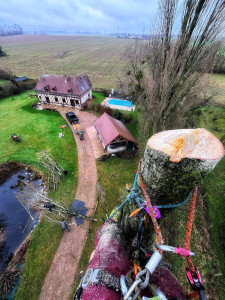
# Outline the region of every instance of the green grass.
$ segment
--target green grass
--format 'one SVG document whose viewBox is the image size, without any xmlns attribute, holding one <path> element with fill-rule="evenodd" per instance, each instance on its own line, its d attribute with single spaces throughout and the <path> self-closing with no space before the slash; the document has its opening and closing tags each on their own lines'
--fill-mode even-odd
<svg viewBox="0 0 225 300">
<path fill-rule="evenodd" d="M 0 86 L 4 86 L 5 84 L 9 82 L 10 84 L 11 82 L 7 80 L 0 79 Z"/>
<path fill-rule="evenodd" d="M 93 98 L 93 102 L 97 104 L 98 103 L 100 103 L 101 104 L 105 99 L 106 98 L 103 93 L 97 92 L 93 92 L 93 95 L 96 97 Z"/>
<path fill-rule="evenodd" d="M 223 105 L 224 108 L 225 106 L 225 96 L 224 98 L 225 92 L 225 74 L 211 74 L 210 76 L 210 80 L 216 95 L 215 94 L 214 102 L 218 104 Z"/>
<path fill-rule="evenodd" d="M 210 172 L 206 177 L 204 181 L 204 188 L 206 195 L 207 215 L 209 223 L 210 241 L 210 245 L 212 260 L 211 265 L 207 267 L 208 273 L 208 277 L 212 276 L 215 274 L 224 273 L 225 267 L 225 252 L 224 254 L 225 242 L 224 233 L 225 227 L 225 223 L 224 219 L 225 211 L 225 157 L 218 163 L 218 164 L 213 171 Z M 207 107 L 197 110 L 198 118 L 196 121 L 199 127 L 203 127 L 206 128 L 216 136 L 225 146 L 225 108 L 217 106 Z M 214 277 L 215 285 L 217 292 L 217 299 L 223 299 L 225 291 L 224 280 L 224 275 L 222 276 Z"/>
<path fill-rule="evenodd" d="M 58 134 L 61 132 L 60 125 L 65 124 L 65 120 L 58 113 L 46 111 L 38 111 L 31 108 L 31 104 L 34 102 L 34 98 L 27 95 L 32 93 L 29 92 L 0 100 L 0 120 L 1 134 L 0 153 L 1 151 L 0 163 L 8 161 L 16 161 L 27 164 L 43 171 L 43 168 L 39 165 L 38 160 L 37 153 L 43 150 L 49 151 L 53 155 L 63 168 L 68 170 L 69 174 L 68 177 L 62 180 L 56 192 L 49 194 L 54 200 L 70 207 L 75 196 L 77 184 L 78 169 L 76 144 L 69 126 L 63 129 L 64 134 L 64 138 L 59 139 Z M 37 299 L 43 282 L 61 238 L 62 231 L 59 225 L 54 225 L 43 221 L 34 231 L 31 236 L 31 240 L 20 285 L 15 299 Z M 16 133 L 21 139 L 21 143 L 15 143 L 10 137 L 12 133 Z"/>
</svg>

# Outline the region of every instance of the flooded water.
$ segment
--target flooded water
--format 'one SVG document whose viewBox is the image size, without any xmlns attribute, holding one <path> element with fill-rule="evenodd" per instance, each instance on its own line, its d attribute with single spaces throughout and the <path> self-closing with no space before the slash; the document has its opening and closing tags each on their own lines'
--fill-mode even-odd
<svg viewBox="0 0 225 300">
<path fill-rule="evenodd" d="M 6 234 L 5 238 L 0 239 L 0 273 L 2 272 L 13 255 L 18 248 L 23 242 L 29 234 L 32 229 L 37 222 L 39 216 L 35 210 L 31 212 L 33 219 L 22 205 L 17 199 L 15 193 L 20 191 L 20 187 L 15 187 L 18 183 L 18 179 L 25 183 L 29 181 L 31 175 L 24 170 L 17 173 L 11 176 L 5 183 L 0 186 L 0 231 L 0 235 L 4 230 L 1 230 L 5 225 L 5 235 Z M 40 180 L 31 181 L 35 186 L 40 188 Z M 9 188 L 13 186 L 14 188 Z"/>
</svg>

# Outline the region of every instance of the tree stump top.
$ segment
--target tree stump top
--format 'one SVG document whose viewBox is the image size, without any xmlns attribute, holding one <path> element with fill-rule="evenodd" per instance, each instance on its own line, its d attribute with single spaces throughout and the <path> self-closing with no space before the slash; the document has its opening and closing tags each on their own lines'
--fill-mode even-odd
<svg viewBox="0 0 225 300">
<path fill-rule="evenodd" d="M 221 142 L 210 132 L 203 128 L 196 129 L 183 129 L 164 131 L 156 134 L 149 139 L 147 145 L 151 148 L 163 152 L 169 156 L 171 161 L 175 162 L 179 162 L 183 158 L 188 158 L 208 160 L 217 160 L 223 157 L 224 153 L 224 148 Z"/>
</svg>

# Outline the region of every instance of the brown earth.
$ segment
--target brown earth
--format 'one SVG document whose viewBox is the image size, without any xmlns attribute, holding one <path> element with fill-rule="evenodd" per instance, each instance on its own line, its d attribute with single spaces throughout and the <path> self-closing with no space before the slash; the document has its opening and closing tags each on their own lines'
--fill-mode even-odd
<svg viewBox="0 0 225 300">
<path fill-rule="evenodd" d="M 90 224 L 90 221 L 85 220 L 83 225 L 80 226 L 72 225 L 69 233 L 65 232 L 62 238 L 47 275 L 44 282 L 41 293 L 38 299 L 41 300 L 54 300 L 58 299 L 63 300 L 69 299 L 72 293 L 75 276 L 79 266 L 79 262 L 85 243 Z M 86 131 L 86 129 L 93 125 L 97 117 L 91 113 L 74 110 L 79 119 L 84 129 L 84 140 L 80 140 L 78 135 L 74 131 L 71 125 L 69 124 L 74 135 L 76 141 L 78 152 L 79 169 L 78 186 L 75 198 L 85 202 L 85 206 L 89 208 L 87 215 L 91 216 L 94 212 L 96 201 L 96 191 L 97 173 L 95 159 L 90 140 Z M 70 108 L 53 107 L 60 111 L 61 115 L 65 118 L 65 113 L 68 111 L 74 111 Z"/>
<path fill-rule="evenodd" d="M 60 40 L 68 40 L 75 39 L 73 40 L 80 38 L 78 39 L 86 38 L 83 36 L 63 36 L 45 35 L 16 35 L 12 36 L 1 36 L 0 39 L 0 43 L 2 47 L 14 46 L 28 44 L 39 43 L 44 42 L 48 42 Z"/>
</svg>

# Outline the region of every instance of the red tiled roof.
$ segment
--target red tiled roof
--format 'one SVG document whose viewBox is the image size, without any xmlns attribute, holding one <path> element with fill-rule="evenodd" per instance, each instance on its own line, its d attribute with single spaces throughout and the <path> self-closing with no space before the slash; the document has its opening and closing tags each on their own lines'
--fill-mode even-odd
<svg viewBox="0 0 225 300">
<path fill-rule="evenodd" d="M 111 143 L 114 139 L 120 136 L 125 139 L 132 142 L 137 143 L 135 139 L 122 122 L 110 116 L 106 113 L 104 113 L 101 117 L 97 119 L 95 123 L 96 129 L 97 129 L 100 136 L 105 147 Z"/>
<path fill-rule="evenodd" d="M 48 91 L 46 92 L 61 94 L 74 95 L 79 96 L 83 94 L 88 91 L 91 87 L 92 86 L 88 76 L 84 73 L 81 74 L 75 77 L 71 77 L 64 75 L 58 75 L 46 74 L 42 75 L 40 79 L 35 88 L 36 91 L 43 92 Z"/>
</svg>

